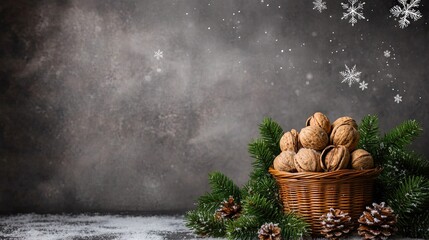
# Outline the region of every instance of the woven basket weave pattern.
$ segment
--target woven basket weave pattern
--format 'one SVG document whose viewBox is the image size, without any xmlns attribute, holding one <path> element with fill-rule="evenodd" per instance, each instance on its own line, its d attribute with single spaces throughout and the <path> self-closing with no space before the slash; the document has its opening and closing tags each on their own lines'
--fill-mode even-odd
<svg viewBox="0 0 429 240">
<path fill-rule="evenodd" d="M 303 217 L 311 226 L 312 236 L 320 236 L 320 231 L 322 228 L 320 217 L 331 208 L 340 209 L 345 212 L 348 212 L 354 221 L 361 215 L 366 206 L 372 204 L 373 184 L 374 180 L 380 173 L 382 169 L 356 170 L 350 170 L 348 169 L 330 172 L 308 172 L 292 173 L 280 171 L 270 168 L 270 172 L 274 177 L 279 185 L 279 189 L 285 212 L 294 212 Z"/>
</svg>

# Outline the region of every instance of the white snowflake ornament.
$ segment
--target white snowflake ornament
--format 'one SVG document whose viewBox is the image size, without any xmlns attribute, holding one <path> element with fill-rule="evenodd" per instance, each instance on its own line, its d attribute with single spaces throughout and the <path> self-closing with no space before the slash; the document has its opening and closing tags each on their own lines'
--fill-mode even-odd
<svg viewBox="0 0 429 240">
<path fill-rule="evenodd" d="M 362 11 L 363 11 L 363 7 L 365 3 L 366 2 L 360 2 L 357 0 L 348 0 L 348 3 L 341 3 L 342 7 L 347 11 L 343 13 L 343 17 L 340 19 L 348 19 L 350 16 L 349 24 L 350 22 L 353 27 L 357 22 L 357 20 L 364 19 L 366 19 L 365 18 Z"/>
<path fill-rule="evenodd" d="M 401 97 L 398 93 L 395 97 L 394 95 L 394 102 L 398 103 L 398 105 L 401 101 L 402 103 L 402 95 Z"/>
<path fill-rule="evenodd" d="M 357 83 L 360 82 L 360 76 L 361 72 L 356 71 L 356 66 L 355 64 L 351 70 L 350 69 L 347 65 L 345 65 L 346 71 L 341 71 L 340 74 L 342 75 L 343 79 L 341 83 L 348 83 L 348 84 L 350 88 L 353 83 Z"/>
<path fill-rule="evenodd" d="M 383 52 L 384 56 L 384 57 L 389 58 L 391 56 L 391 52 L 388 50 L 386 50 Z"/>
<path fill-rule="evenodd" d="M 314 8 L 313 6 L 313 10 L 316 10 L 320 12 L 320 14 L 323 10 L 327 9 L 326 2 L 325 2 L 322 0 L 316 0 L 313 2 Z"/>
<path fill-rule="evenodd" d="M 163 50 L 162 52 L 159 48 L 158 50 L 154 52 L 154 56 L 157 60 L 161 60 L 159 59 L 163 58 Z"/>
<path fill-rule="evenodd" d="M 359 88 L 363 91 L 368 88 L 368 83 L 367 83 L 364 81 L 363 81 L 359 83 Z"/>
<path fill-rule="evenodd" d="M 412 8 L 416 8 L 419 7 L 420 0 L 411 0 L 409 4 L 408 5 L 408 0 L 398 0 L 398 2 L 403 6 L 396 5 L 392 8 L 390 10 L 391 14 L 395 17 L 397 18 L 401 15 L 404 15 L 398 20 L 399 24 L 399 27 L 403 29 L 403 28 L 407 27 L 410 23 L 409 17 L 412 20 L 416 21 L 422 17 L 422 15 L 420 11 Z"/>
</svg>

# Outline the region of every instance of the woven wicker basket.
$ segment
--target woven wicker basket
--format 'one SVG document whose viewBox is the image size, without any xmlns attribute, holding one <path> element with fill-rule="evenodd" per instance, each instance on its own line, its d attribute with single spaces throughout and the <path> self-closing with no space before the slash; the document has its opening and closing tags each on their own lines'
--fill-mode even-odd
<svg viewBox="0 0 429 240">
<path fill-rule="evenodd" d="M 270 167 L 269 171 L 274 177 L 279 185 L 279 189 L 285 212 L 294 212 L 301 216 L 310 224 L 313 236 L 320 236 L 320 231 L 322 228 L 320 217 L 331 208 L 338 208 L 349 213 L 353 220 L 357 220 L 365 208 L 372 203 L 373 187 L 374 180 L 380 173 L 383 169 L 355 170 L 346 169 L 330 172 L 306 172 L 292 173 L 276 170 Z"/>
</svg>

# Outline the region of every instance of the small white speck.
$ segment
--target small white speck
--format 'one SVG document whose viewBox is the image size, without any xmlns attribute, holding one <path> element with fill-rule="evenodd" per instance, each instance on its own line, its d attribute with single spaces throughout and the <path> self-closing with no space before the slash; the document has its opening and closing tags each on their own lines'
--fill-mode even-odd
<svg viewBox="0 0 429 240">
<path fill-rule="evenodd" d="M 281 52 L 282 53 L 285 51 L 282 49 Z"/>
<path fill-rule="evenodd" d="M 189 15 L 188 11 L 187 13 L 186 11 L 185 15 Z"/>
<path fill-rule="evenodd" d="M 210 27 L 206 28 L 209 30 L 212 28 Z"/>
</svg>

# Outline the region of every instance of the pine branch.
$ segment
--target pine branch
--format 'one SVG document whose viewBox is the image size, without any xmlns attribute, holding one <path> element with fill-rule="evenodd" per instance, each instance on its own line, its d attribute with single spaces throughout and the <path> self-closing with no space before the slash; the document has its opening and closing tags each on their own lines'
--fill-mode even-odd
<svg viewBox="0 0 429 240">
<path fill-rule="evenodd" d="M 253 170 L 251 174 L 251 179 L 254 179 L 259 178 L 265 176 L 270 176 L 269 172 L 268 171 L 269 167 L 273 164 L 274 159 L 274 155 L 269 146 L 265 141 L 261 139 L 257 139 L 250 143 L 248 147 L 248 150 L 251 156 L 251 157 L 255 159 L 253 163 L 252 162 Z"/>
<path fill-rule="evenodd" d="M 254 216 L 259 219 L 266 219 L 268 220 L 277 218 L 281 213 L 282 215 L 282 211 L 276 199 L 268 199 L 258 194 L 253 194 L 255 195 L 249 196 L 244 200 L 242 205 L 244 212 L 244 214 L 252 216 Z"/>
<path fill-rule="evenodd" d="M 404 182 L 400 184 L 396 191 L 389 197 L 389 202 L 392 207 L 399 216 L 398 225 L 400 232 L 404 236 L 421 237 L 428 238 L 429 222 L 428 212 L 429 202 L 429 180 L 420 176 L 409 176 Z"/>
<path fill-rule="evenodd" d="M 222 196 L 222 199 L 226 199 L 230 196 L 233 196 L 238 202 L 240 199 L 240 189 L 239 187 L 235 185 L 233 181 L 223 174 L 219 172 L 214 172 L 210 174 L 209 175 L 209 182 L 211 186 L 212 190 L 212 194 L 216 196 Z"/>
<path fill-rule="evenodd" d="M 281 231 L 283 239 L 292 239 L 290 240 L 300 239 L 308 234 L 310 229 L 309 228 L 310 226 L 302 219 L 292 214 L 283 214 L 277 222 L 279 223 L 279 227 L 282 229 Z"/>
<path fill-rule="evenodd" d="M 213 213 L 220 205 L 222 201 L 226 199 L 224 196 L 224 194 L 218 194 L 208 193 L 199 197 L 197 203 L 198 201 L 197 207 L 198 209 L 207 211 Z"/>
<path fill-rule="evenodd" d="M 399 233 L 400 235 L 414 238 L 418 238 L 429 239 L 429 211 L 427 208 L 416 214 L 411 218 L 413 219 L 405 218 L 401 218 L 400 215 L 398 219 Z M 408 222 L 411 220 L 413 222 Z M 405 226 L 406 227 L 401 227 L 401 226 Z"/>
<path fill-rule="evenodd" d="M 421 211 L 421 209 L 425 204 L 429 203 L 429 180 L 423 177 L 417 176 L 410 176 L 396 188 L 398 189 L 389 197 L 389 204 L 400 216 L 404 217 L 408 215 L 414 217 L 413 213 L 417 211 Z"/>
<path fill-rule="evenodd" d="M 259 229 L 262 224 L 260 220 L 253 216 L 248 216 L 242 215 L 240 218 L 234 221 L 230 221 L 226 226 L 226 230 L 228 239 L 234 240 L 238 239 L 245 240 L 249 240 L 256 239 L 257 237 L 257 233 Z"/>
<path fill-rule="evenodd" d="M 279 199 L 279 194 L 277 184 L 274 178 L 270 176 L 265 176 L 263 177 L 257 178 L 255 179 L 251 179 L 242 189 L 242 195 L 248 196 L 249 195 L 258 194 L 268 199 Z"/>
<path fill-rule="evenodd" d="M 396 127 L 386 134 L 384 136 L 382 141 L 385 145 L 386 146 L 390 146 L 402 149 L 406 146 L 410 145 L 415 138 L 419 136 L 419 135 L 422 131 L 422 129 L 419 123 L 415 120 L 407 120 L 402 123 Z"/>
<path fill-rule="evenodd" d="M 261 137 L 263 140 L 269 147 L 274 156 L 280 154 L 279 142 L 283 134 L 283 130 L 279 124 L 274 121 L 270 118 L 265 118 L 261 124 L 259 126 L 260 133 Z"/>
<path fill-rule="evenodd" d="M 380 145 L 379 128 L 378 119 L 377 117 L 372 115 L 368 115 L 363 118 L 358 128 L 358 130 L 360 134 L 360 138 L 358 148 L 362 148 L 371 153 L 373 157 L 376 162 L 376 164 L 380 164 L 380 149 L 379 151 Z"/>
<path fill-rule="evenodd" d="M 203 236 L 224 237 L 226 233 L 225 222 L 217 220 L 212 212 L 204 210 L 192 210 L 187 212 L 185 216 L 185 225 L 189 228 L 193 230 L 197 234 Z M 231 220 L 226 220 L 229 221 Z"/>
</svg>

